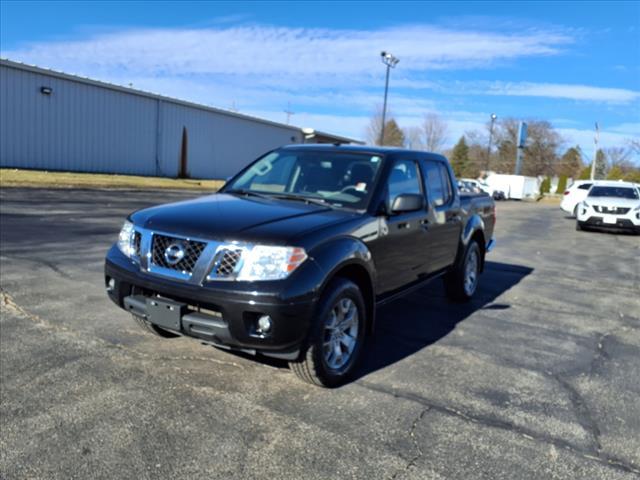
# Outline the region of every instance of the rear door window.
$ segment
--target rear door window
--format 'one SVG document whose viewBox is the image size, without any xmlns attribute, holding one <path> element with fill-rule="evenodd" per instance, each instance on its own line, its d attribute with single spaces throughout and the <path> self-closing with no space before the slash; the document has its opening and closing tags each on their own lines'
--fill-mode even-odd
<svg viewBox="0 0 640 480">
<path fill-rule="evenodd" d="M 439 170 L 440 170 L 443 188 L 443 204 L 447 204 L 451 201 L 453 194 L 451 185 L 450 176 L 448 170 L 444 164 L 438 163 Z"/>
<path fill-rule="evenodd" d="M 579 186 L 578 185 L 578 189 L 587 190 L 589 190 L 592 185 L 591 183 L 585 183 L 587 184 L 583 184 Z"/>
<path fill-rule="evenodd" d="M 423 163 L 425 172 L 424 179 L 424 184 L 427 196 L 434 206 L 441 206 L 447 203 L 451 195 L 451 190 L 449 182 L 445 183 L 443 180 L 443 167 L 439 162 L 430 161 L 426 161 Z"/>
</svg>

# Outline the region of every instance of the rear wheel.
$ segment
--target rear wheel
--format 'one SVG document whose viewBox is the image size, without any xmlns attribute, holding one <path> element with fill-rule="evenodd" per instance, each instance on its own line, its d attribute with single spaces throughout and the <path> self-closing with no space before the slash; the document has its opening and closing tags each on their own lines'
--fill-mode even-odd
<svg viewBox="0 0 640 480">
<path fill-rule="evenodd" d="M 576 230 L 578 231 L 582 231 L 585 229 L 580 221 L 576 221 Z"/>
<path fill-rule="evenodd" d="M 462 261 L 449 272 L 444 278 L 445 290 L 449 298 L 454 301 L 463 302 L 470 300 L 476 291 L 478 284 L 482 257 L 479 244 L 474 240 L 472 240 L 466 250 Z"/>
<path fill-rule="evenodd" d="M 290 363 L 290 368 L 299 378 L 308 383 L 324 387 L 334 387 L 345 383 L 352 375 L 357 365 L 364 341 L 366 313 L 363 297 L 358 287 L 351 281 L 339 278 L 332 281 L 321 298 L 313 324 L 308 345 L 298 361 Z"/>
<path fill-rule="evenodd" d="M 573 213 L 573 217 L 576 218 L 577 218 L 578 214 L 578 204 L 576 204 L 576 206 L 574 208 Z"/>
<path fill-rule="evenodd" d="M 163 329 L 140 317 L 132 314 L 132 316 L 135 321 L 146 333 L 150 333 L 157 336 L 164 338 L 173 338 L 181 336 L 177 334 L 167 330 Z"/>
</svg>

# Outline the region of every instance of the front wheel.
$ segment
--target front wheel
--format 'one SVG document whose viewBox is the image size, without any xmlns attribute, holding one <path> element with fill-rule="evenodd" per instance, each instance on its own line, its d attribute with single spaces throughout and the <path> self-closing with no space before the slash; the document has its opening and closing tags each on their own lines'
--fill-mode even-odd
<svg viewBox="0 0 640 480">
<path fill-rule="evenodd" d="M 446 294 L 451 300 L 459 302 L 469 301 L 475 293 L 478 284 L 482 258 L 479 244 L 474 240 L 472 240 L 465 251 L 462 261 L 449 272 L 444 278 L 444 282 Z"/>
<path fill-rule="evenodd" d="M 363 297 L 358 287 L 351 281 L 339 278 L 331 282 L 320 300 L 307 347 L 298 361 L 289 363 L 291 370 L 305 382 L 324 387 L 336 387 L 346 382 L 354 372 L 364 343 L 366 321 L 366 311 Z"/>
</svg>

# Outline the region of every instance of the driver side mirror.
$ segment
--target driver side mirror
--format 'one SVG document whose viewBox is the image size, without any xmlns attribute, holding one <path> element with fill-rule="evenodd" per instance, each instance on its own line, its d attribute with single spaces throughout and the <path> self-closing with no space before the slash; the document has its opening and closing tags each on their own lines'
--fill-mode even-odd
<svg viewBox="0 0 640 480">
<path fill-rule="evenodd" d="M 391 213 L 396 214 L 406 212 L 410 212 L 420 210 L 424 208 L 424 197 L 420 194 L 405 193 L 397 196 L 394 200 L 391 207 Z"/>
</svg>

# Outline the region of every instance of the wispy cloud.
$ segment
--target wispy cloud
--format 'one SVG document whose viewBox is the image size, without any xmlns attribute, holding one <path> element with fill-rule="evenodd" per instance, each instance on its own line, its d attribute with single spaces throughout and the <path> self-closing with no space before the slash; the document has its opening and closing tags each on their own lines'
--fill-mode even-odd
<svg viewBox="0 0 640 480">
<path fill-rule="evenodd" d="M 573 40 L 569 36 L 556 32 L 532 30 L 520 33 L 496 33 L 420 25 L 376 30 L 371 31 L 288 28 L 255 25 L 235 28 L 169 29 L 142 29 L 103 34 L 80 40 L 36 43 L 15 50 L 2 52 L 3 56 L 21 59 L 34 63 L 66 68 L 118 69 L 133 72 L 154 72 L 166 74 L 216 74 L 305 75 L 368 74 L 377 61 L 377 52 L 389 48 L 402 59 L 403 69 L 414 70 L 441 68 L 467 68 L 489 65 L 493 62 L 532 56 L 553 55 Z"/>
<path fill-rule="evenodd" d="M 573 100 L 618 103 L 628 103 L 640 99 L 640 92 L 626 89 L 614 88 L 608 88 L 576 84 L 532 83 L 527 82 L 515 83 L 495 82 L 486 89 L 482 89 L 483 93 L 494 95 L 517 96 L 540 97 L 569 99 Z"/>
</svg>

